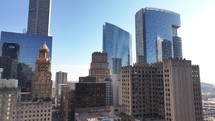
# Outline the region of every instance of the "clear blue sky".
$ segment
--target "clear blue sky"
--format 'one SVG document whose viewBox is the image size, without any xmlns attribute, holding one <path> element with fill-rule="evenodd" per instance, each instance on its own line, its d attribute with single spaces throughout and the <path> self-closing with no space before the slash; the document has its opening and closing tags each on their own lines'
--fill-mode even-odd
<svg viewBox="0 0 215 121">
<path fill-rule="evenodd" d="M 63 71 L 68 72 L 68 80 L 77 81 L 79 76 L 84 76 L 88 75 L 88 70 L 90 65 L 92 52 L 97 51 L 102 51 L 102 25 L 106 22 L 114 24 L 126 30 L 132 34 L 133 56 L 134 63 L 135 61 L 135 20 L 135 13 L 140 9 L 146 7 L 152 7 L 164 9 L 176 12 L 181 14 L 181 27 L 179 30 L 179 36 L 182 37 L 183 45 L 183 51 L 184 57 L 193 61 L 193 64 L 200 64 L 201 74 L 201 81 L 206 82 L 215 83 L 214 76 L 214 72 L 215 65 L 213 64 L 215 59 L 214 54 L 215 51 L 213 45 L 215 44 L 213 34 L 214 36 L 215 20 L 215 1 L 213 0 L 160 0 L 52 0 L 51 25 L 51 34 L 53 37 L 53 47 L 52 64 L 53 80 L 56 71 Z M 0 3 L 0 31 L 18 32 L 22 32 L 23 28 L 27 28 L 28 8 L 28 0 L 2 0 Z"/>
</svg>

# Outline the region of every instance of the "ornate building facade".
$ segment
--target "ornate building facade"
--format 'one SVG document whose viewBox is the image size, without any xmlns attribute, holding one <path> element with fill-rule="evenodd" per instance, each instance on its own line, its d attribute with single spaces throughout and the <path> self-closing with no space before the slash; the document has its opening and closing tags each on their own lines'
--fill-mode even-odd
<svg viewBox="0 0 215 121">
<path fill-rule="evenodd" d="M 35 71 L 34 74 L 32 78 L 32 88 L 31 92 L 32 94 L 32 98 L 33 100 L 42 99 L 46 101 L 51 100 L 52 83 L 51 78 L 51 63 L 49 57 L 49 50 L 45 42 L 44 43 L 40 49 L 39 52 L 39 56 L 36 61 Z"/>
</svg>

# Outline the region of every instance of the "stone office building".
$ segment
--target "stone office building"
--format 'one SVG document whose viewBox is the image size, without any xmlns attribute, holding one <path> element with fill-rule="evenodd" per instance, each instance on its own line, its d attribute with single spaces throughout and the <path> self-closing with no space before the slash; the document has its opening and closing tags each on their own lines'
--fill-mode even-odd
<svg viewBox="0 0 215 121">
<path fill-rule="evenodd" d="M 154 120 L 177 121 L 203 121 L 201 98 L 200 82 L 199 71 L 199 67 L 191 64 L 191 61 L 175 59 L 169 59 L 159 63 L 142 65 L 137 64 L 133 66 L 123 67 L 122 70 L 122 106 L 125 107 L 126 113 L 127 114 L 137 119 L 142 120 Z"/>
</svg>

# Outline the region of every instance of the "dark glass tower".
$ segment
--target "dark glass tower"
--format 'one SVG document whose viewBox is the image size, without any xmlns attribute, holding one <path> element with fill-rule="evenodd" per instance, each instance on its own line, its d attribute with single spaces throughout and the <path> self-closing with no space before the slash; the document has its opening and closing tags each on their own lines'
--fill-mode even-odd
<svg viewBox="0 0 215 121">
<path fill-rule="evenodd" d="M 13 59 L 18 60 L 19 50 L 19 45 L 15 43 L 10 43 L 4 42 L 2 48 L 2 56 L 7 57 L 9 57 Z"/>
<path fill-rule="evenodd" d="M 181 47 L 174 47 L 178 49 L 173 49 L 173 36 L 174 37 L 178 37 L 177 32 L 177 30 L 180 26 L 180 15 L 177 13 L 165 10 L 153 8 L 143 8 L 138 11 L 135 16 L 136 36 L 136 55 L 137 63 L 151 63 L 159 61 L 161 61 L 166 58 L 173 57 L 175 57 L 174 52 L 175 54 L 174 50 L 177 50 L 177 55 L 181 55 L 180 59 L 181 57 L 182 59 L 182 51 Z M 159 37 L 159 42 L 158 39 L 158 35 Z"/>
<path fill-rule="evenodd" d="M 50 13 L 51 9 L 50 11 L 51 5 L 50 7 L 51 3 L 50 5 L 51 0 L 30 0 L 29 2 L 29 6 L 28 23 L 28 27 L 27 32 L 28 34 L 43 35 L 47 35 L 49 34 L 50 22 Z"/>
<path fill-rule="evenodd" d="M 109 53 L 108 54 L 108 59 L 109 67 L 110 69 L 112 74 L 117 72 L 117 70 L 120 70 L 116 68 L 120 68 L 123 66 L 127 66 L 131 64 L 132 62 L 132 50 L 131 39 L 131 35 L 126 31 L 114 25 L 109 23 L 105 23 L 105 25 L 103 25 L 103 52 Z M 119 64 L 121 65 L 116 65 Z"/>
</svg>

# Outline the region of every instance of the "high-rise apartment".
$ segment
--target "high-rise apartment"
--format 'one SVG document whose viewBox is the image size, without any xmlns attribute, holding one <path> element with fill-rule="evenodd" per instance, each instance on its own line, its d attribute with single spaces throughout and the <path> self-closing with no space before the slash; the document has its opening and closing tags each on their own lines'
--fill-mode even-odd
<svg viewBox="0 0 215 121">
<path fill-rule="evenodd" d="M 136 40 L 136 58 L 137 63 L 152 63 L 160 61 L 167 58 L 177 57 L 178 58 L 182 58 L 182 49 L 180 45 L 181 41 L 178 36 L 177 30 L 180 26 L 180 15 L 177 13 L 161 9 L 153 8 L 143 8 L 138 11 L 135 16 L 135 20 Z M 159 46 L 161 44 L 158 40 L 157 42 L 157 40 L 159 36 L 160 40 L 166 40 L 166 42 L 163 42 L 164 49 L 162 46 L 163 45 Z"/>
<path fill-rule="evenodd" d="M 127 114 L 141 120 L 154 120 L 177 121 L 203 121 L 201 95 L 200 84 L 199 69 L 197 65 L 192 65 L 190 61 L 179 59 L 168 59 L 158 63 L 141 65 L 137 65 L 125 67 L 122 68 L 122 106 L 125 107 L 126 113 Z"/>
<path fill-rule="evenodd" d="M 106 22 L 104 26 L 103 24 L 103 52 L 106 52 L 108 55 L 108 61 L 111 74 L 114 74 L 119 72 L 122 66 L 127 66 L 131 64 L 132 62 L 132 41 L 130 33 L 112 24 Z"/>
<path fill-rule="evenodd" d="M 102 81 L 107 77 L 111 76 L 110 75 L 109 67 L 108 66 L 108 57 L 107 53 L 98 52 L 94 52 L 92 55 L 92 59 L 89 71 L 89 76 L 93 76 L 96 77 L 96 80 L 101 82 Z"/>
<path fill-rule="evenodd" d="M 51 64 L 49 56 L 49 49 L 46 44 L 45 41 L 39 51 L 39 55 L 36 61 L 36 68 L 33 75 L 32 80 L 32 84 L 31 91 L 32 99 L 35 100 L 51 100 L 52 96 L 51 95 L 52 88 L 51 71 Z"/>
<path fill-rule="evenodd" d="M 48 36 L 50 33 L 49 34 L 50 24 L 50 20 L 51 4 L 51 0 L 29 0 L 29 7 L 28 20 L 28 24 L 27 33 L 30 34 L 40 35 L 44 35 Z"/>
</svg>

